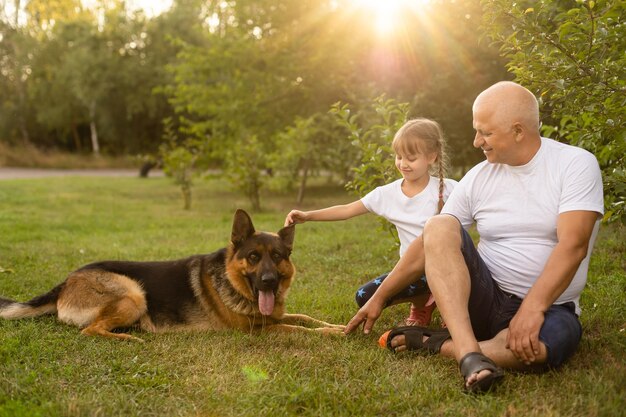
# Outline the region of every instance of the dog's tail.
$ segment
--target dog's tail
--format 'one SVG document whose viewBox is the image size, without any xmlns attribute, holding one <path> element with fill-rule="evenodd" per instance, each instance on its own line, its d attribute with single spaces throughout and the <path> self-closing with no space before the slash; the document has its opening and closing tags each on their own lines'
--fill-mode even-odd
<svg viewBox="0 0 626 417">
<path fill-rule="evenodd" d="M 51 290 L 47 293 L 36 297 L 28 301 L 23 303 L 0 297 L 0 317 L 7 319 L 16 319 L 34 317 L 49 314 L 53 314 L 57 312 L 57 301 L 64 286 L 63 282 Z"/>
</svg>

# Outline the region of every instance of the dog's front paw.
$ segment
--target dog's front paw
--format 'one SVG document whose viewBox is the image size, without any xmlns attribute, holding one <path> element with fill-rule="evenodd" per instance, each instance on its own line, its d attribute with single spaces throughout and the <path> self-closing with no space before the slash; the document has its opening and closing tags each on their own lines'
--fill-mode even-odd
<svg viewBox="0 0 626 417">
<path fill-rule="evenodd" d="M 331 327 L 323 327 L 314 329 L 315 331 L 325 335 L 345 336 L 344 331 L 345 326 L 335 326 Z"/>
</svg>

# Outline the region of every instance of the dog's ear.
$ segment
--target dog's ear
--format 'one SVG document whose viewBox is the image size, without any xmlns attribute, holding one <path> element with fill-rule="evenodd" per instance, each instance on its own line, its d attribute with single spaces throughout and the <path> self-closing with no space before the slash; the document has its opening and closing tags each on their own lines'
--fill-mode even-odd
<svg viewBox="0 0 626 417">
<path fill-rule="evenodd" d="M 235 246 L 239 246 L 243 242 L 254 234 L 255 230 L 251 218 L 245 211 L 241 209 L 237 209 L 234 218 L 232 232 L 231 237 L 231 241 Z"/>
<path fill-rule="evenodd" d="M 288 248 L 290 253 L 291 253 L 293 247 L 293 243 L 295 235 L 295 224 L 290 224 L 292 225 L 282 228 L 278 233 L 278 234 L 282 241 Z"/>
</svg>

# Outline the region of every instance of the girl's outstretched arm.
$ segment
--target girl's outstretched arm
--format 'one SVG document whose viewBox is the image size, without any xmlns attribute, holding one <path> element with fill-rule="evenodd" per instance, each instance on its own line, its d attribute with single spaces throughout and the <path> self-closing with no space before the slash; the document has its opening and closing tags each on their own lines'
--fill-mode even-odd
<svg viewBox="0 0 626 417">
<path fill-rule="evenodd" d="M 310 211 L 306 211 L 292 210 L 287 216 L 284 223 L 285 227 L 294 224 L 299 224 L 308 221 L 330 221 L 345 220 L 360 215 L 364 214 L 369 212 L 360 199 L 351 203 L 343 205 L 338 205 L 322 209 Z"/>
</svg>

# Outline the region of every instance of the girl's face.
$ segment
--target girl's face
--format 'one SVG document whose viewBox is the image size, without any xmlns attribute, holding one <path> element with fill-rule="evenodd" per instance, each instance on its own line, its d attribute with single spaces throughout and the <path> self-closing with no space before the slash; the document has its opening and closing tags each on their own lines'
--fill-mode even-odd
<svg viewBox="0 0 626 417">
<path fill-rule="evenodd" d="M 420 179 L 429 174 L 428 173 L 430 165 L 434 163 L 437 156 L 435 153 L 426 155 L 419 153 L 411 155 L 404 155 L 400 153 L 396 153 L 395 163 L 397 168 L 405 180 L 410 181 L 415 181 Z"/>
</svg>

